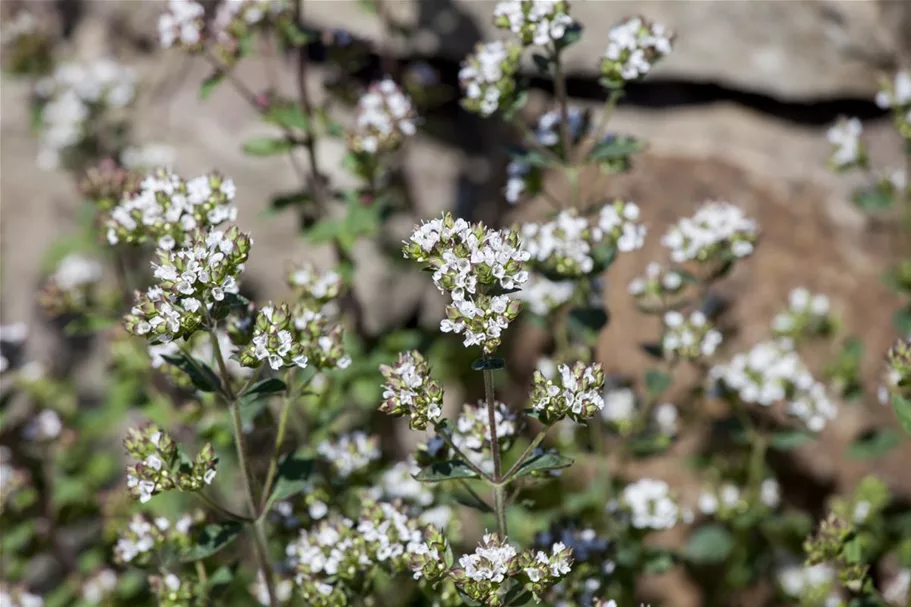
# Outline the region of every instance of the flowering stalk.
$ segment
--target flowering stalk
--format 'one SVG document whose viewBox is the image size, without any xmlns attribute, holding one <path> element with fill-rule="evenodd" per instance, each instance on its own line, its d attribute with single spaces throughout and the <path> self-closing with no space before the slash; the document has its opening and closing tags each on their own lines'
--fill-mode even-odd
<svg viewBox="0 0 911 607">
<path fill-rule="evenodd" d="M 215 333 L 210 332 L 213 350 L 219 371 L 222 377 L 223 395 L 227 402 L 230 410 L 235 444 L 250 516 L 254 518 L 254 545 L 260 571 L 265 582 L 270 607 L 278 607 L 271 567 L 268 558 L 268 546 L 262 526 L 261 512 L 257 505 L 250 466 L 246 451 L 239 405 L 239 400 L 231 387 L 230 376 Z"/>
<path fill-rule="evenodd" d="M 500 446 L 497 433 L 496 411 L 495 407 L 493 371 L 486 367 L 483 371 L 485 390 L 485 398 L 487 406 L 490 432 L 491 449 L 493 461 L 494 508 L 496 515 L 499 535 L 500 539 L 505 541 L 507 534 L 505 487 L 503 482 Z M 489 360 L 489 357 L 485 355 L 484 360 Z"/>
</svg>

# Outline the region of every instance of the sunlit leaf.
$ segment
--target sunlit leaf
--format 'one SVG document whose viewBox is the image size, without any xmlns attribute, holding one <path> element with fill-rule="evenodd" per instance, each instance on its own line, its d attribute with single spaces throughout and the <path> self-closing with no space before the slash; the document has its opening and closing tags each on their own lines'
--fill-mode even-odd
<svg viewBox="0 0 911 607">
<path fill-rule="evenodd" d="M 195 539 L 194 544 L 184 551 L 180 557 L 181 562 L 187 563 L 204 559 L 216 553 L 234 541 L 244 528 L 244 524 L 234 521 L 206 525 Z"/>
</svg>

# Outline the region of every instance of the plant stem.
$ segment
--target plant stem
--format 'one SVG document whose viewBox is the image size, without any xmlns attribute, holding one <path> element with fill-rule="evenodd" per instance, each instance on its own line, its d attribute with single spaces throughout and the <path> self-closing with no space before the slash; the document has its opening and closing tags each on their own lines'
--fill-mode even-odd
<svg viewBox="0 0 911 607">
<path fill-rule="evenodd" d="M 230 376 L 214 330 L 209 332 L 217 364 L 222 377 L 224 396 L 228 399 L 236 450 L 250 516 L 254 519 L 254 549 L 260 570 L 265 581 L 270 607 L 278 607 L 278 602 L 268 556 L 267 542 L 263 531 L 255 496 L 254 482 L 246 449 L 238 398 L 231 388 L 230 381 Z"/>
<path fill-rule="evenodd" d="M 545 437 L 551 426 L 544 426 L 538 433 L 516 461 L 506 473 L 503 478 L 503 484 L 508 483 L 517 472 L 521 466 L 534 450 L 538 447 Z"/>
<path fill-rule="evenodd" d="M 615 89 L 610 92 L 601 112 L 597 125 L 594 131 L 594 137 L 590 145 L 585 153 L 590 153 L 591 149 L 604 137 L 606 128 L 620 99 L 623 97 L 623 89 Z"/>
<path fill-rule="evenodd" d="M 502 483 L 503 479 L 500 447 L 497 434 L 495 408 L 493 371 L 485 368 L 483 372 L 485 391 L 485 396 L 488 412 L 488 419 L 490 430 L 491 449 L 494 469 L 493 474 L 494 488 L 493 486 L 494 508 L 496 514 L 499 536 L 501 540 L 505 540 L 507 536 L 507 525 L 505 507 L 505 488 Z M 483 359 L 488 360 L 489 358 L 486 354 Z"/>
<path fill-rule="evenodd" d="M 752 440 L 752 446 L 749 465 L 748 476 L 749 491 L 754 499 L 759 497 L 761 483 L 764 469 L 765 459 L 768 447 L 768 437 L 761 431 L 755 430 L 751 432 Z"/>
<path fill-rule="evenodd" d="M 265 510 L 271 491 L 271 486 L 277 471 L 278 460 L 280 449 L 285 437 L 291 403 L 293 399 L 293 387 L 292 389 L 293 376 L 291 372 L 286 373 L 286 380 L 287 386 L 286 393 L 282 401 L 282 406 L 273 451 L 270 459 L 268 471 L 266 476 L 260 501 L 259 512 L 262 514 Z"/>
<path fill-rule="evenodd" d="M 572 144 L 569 127 L 568 118 L 568 96 L 566 88 L 565 76 L 563 70 L 559 49 L 554 46 L 553 60 L 555 93 L 558 101 L 561 119 L 560 122 L 560 135 L 564 160 L 569 164 L 573 161 L 571 148 Z"/>
<path fill-rule="evenodd" d="M 437 433 L 456 454 L 480 477 L 493 483 L 494 481 L 490 476 L 471 461 L 468 457 L 452 440 L 450 435 L 445 431 Z"/>
</svg>

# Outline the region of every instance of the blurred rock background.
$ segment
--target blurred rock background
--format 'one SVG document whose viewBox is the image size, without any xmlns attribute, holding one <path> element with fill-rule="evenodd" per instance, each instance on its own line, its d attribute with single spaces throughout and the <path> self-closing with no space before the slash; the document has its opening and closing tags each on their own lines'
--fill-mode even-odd
<svg viewBox="0 0 911 607">
<path fill-rule="evenodd" d="M 642 2 L 578 0 L 572 12 L 587 32 L 569 54 L 570 93 L 580 105 L 597 108 L 604 98 L 596 80 L 603 33 L 620 18 L 641 12 L 678 32 L 675 52 L 641 85 L 633 87 L 615 115 L 611 129 L 647 139 L 651 144 L 632 172 L 611 182 L 605 196 L 624 196 L 639 202 L 651 234 L 646 249 L 622 259 L 611 271 L 606 296 L 614 321 L 604 333 L 600 357 L 611 372 L 637 372 L 646 362 L 636 345 L 651 330 L 625 295 L 626 283 L 659 253 L 658 235 L 708 197 L 740 204 L 759 221 L 764 237 L 756 255 L 724 283 L 724 295 L 731 295 L 732 317 L 741 327 L 731 351 L 763 339 L 770 318 L 795 286 L 829 294 L 849 333 L 864 337 L 867 385 L 876 386 L 882 354 L 895 337 L 890 318 L 899 304 L 881 283 L 881 273 L 896 253 L 898 229 L 888 222 L 874 221 L 853 207 L 849 194 L 859 181 L 829 173 L 825 129 L 841 114 L 862 117 L 875 164 L 897 168 L 901 155 L 887 118 L 872 102 L 882 77 L 911 61 L 911 1 L 905 0 L 676 0 Z M 241 223 L 257 240 L 247 272 L 262 299 L 283 295 L 282 265 L 286 259 L 326 259 L 329 252 L 306 246 L 291 216 L 263 214 L 270 196 L 295 186 L 297 178 L 287 159 L 250 159 L 241 153 L 242 142 L 266 129 L 242 99 L 228 87 L 220 87 L 206 103 L 198 100 L 198 86 L 209 70 L 201 60 L 157 49 L 156 19 L 164 3 L 146 0 L 29 2 L 3 1 L 5 14 L 26 3 L 61 23 L 67 59 L 109 56 L 138 69 L 142 88 L 134 112 L 140 142 L 160 142 L 175 147 L 178 172 L 193 175 L 215 167 L 236 180 Z M 29 83 L 4 76 L 0 90 L 0 247 L 2 258 L 1 320 L 39 324 L 33 295 L 41 276 L 44 250 L 72 230 L 80 201 L 67 173 L 43 171 L 36 166 L 37 141 L 29 129 Z M 506 160 L 503 147 L 514 136 L 498 124 L 468 115 L 452 101 L 425 118 L 426 130 L 409 144 L 404 165 L 416 215 L 393 224 L 405 234 L 413 220 L 448 209 L 494 222 L 507 222 L 510 211 L 500 195 Z M 403 63 L 422 59 L 438 70 L 443 83 L 455 85 L 459 61 L 478 41 L 498 37 L 489 20 L 496 2 L 473 0 L 385 0 L 378 19 L 353 0 L 307 0 L 304 15 L 309 24 L 326 29 L 342 28 L 377 42 L 377 49 Z M 868 407 L 845 407 L 839 421 L 823 433 L 822 446 L 798 455 L 797 465 L 826 486 L 847 488 L 871 468 L 910 498 L 909 445 L 874 463 L 844 462 L 843 449 L 861 430 L 892 422 L 889 409 Z M 367 328 L 378 333 L 417 314 L 433 320 L 441 303 L 422 273 L 378 265 L 374 243 L 358 245 L 357 294 L 367 312 Z M 341 144 L 327 142 L 319 151 L 324 168 L 334 180 L 343 180 Z M 256 91 L 265 88 L 266 68 L 254 59 L 242 62 L 237 75 Z M 548 106 L 550 84 L 541 80 L 527 110 L 529 120 Z M 278 60 L 279 83 L 291 92 L 295 84 L 290 63 Z M 652 465 L 680 469 L 678 451 Z M 53 343 L 46 331 L 30 344 L 37 352 Z M 413 30 L 407 38 L 388 34 L 398 26 Z M 876 403 L 872 387 L 866 401 Z"/>
</svg>

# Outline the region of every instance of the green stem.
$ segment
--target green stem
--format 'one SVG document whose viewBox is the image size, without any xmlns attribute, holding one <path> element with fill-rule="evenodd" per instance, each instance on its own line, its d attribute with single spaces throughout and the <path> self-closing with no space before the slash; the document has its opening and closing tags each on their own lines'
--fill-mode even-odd
<svg viewBox="0 0 911 607">
<path fill-rule="evenodd" d="M 230 376 L 215 333 L 210 331 L 210 336 L 217 364 L 222 377 L 224 395 L 229 404 L 235 445 L 245 493 L 249 514 L 254 520 L 254 550 L 259 568 L 265 581 L 270 607 L 278 607 L 278 602 L 268 556 L 267 542 L 263 531 L 256 500 L 253 477 L 245 444 L 238 398 L 230 386 Z"/>
<path fill-rule="evenodd" d="M 505 541 L 507 534 L 507 529 L 505 495 L 505 488 L 502 483 L 503 479 L 500 447 L 497 434 L 496 421 L 496 413 L 494 393 L 494 379 L 492 370 L 485 368 L 483 372 L 486 400 L 490 430 L 491 449 L 493 460 L 493 486 L 494 508 L 496 515 L 499 535 L 500 539 Z M 489 358 L 486 354 L 483 359 L 487 360 Z"/>
<path fill-rule="evenodd" d="M 280 449 L 285 437 L 291 403 L 293 399 L 293 391 L 292 387 L 293 377 L 290 371 L 286 375 L 287 390 L 282 402 L 282 406 L 273 450 L 270 458 L 268 470 L 263 487 L 263 491 L 261 496 L 259 510 L 260 514 L 264 513 L 271 491 L 273 481 L 277 470 L 278 460 Z"/>
<path fill-rule="evenodd" d="M 459 457 L 477 474 L 489 482 L 493 483 L 494 479 L 471 461 L 471 460 L 452 440 L 450 435 L 445 431 L 438 431 L 437 433 L 444 441 L 451 450 Z"/>
<path fill-rule="evenodd" d="M 765 458 L 768 448 L 768 438 L 762 431 L 752 431 L 752 446 L 749 465 L 748 476 L 748 485 L 750 493 L 752 499 L 758 499 L 763 476 L 765 462 Z"/>
<path fill-rule="evenodd" d="M 559 130 L 563 152 L 563 157 L 566 163 L 572 163 L 572 144 L 569 127 L 568 118 L 568 107 L 569 103 L 560 52 L 555 45 L 553 55 L 554 77 L 555 92 L 559 106 L 560 115 L 561 117 Z"/>
<path fill-rule="evenodd" d="M 538 433 L 525 449 L 518 459 L 506 473 L 503 478 L 503 483 L 506 484 L 510 482 L 521 466 L 536 448 L 538 447 L 545 437 L 551 426 L 544 426 Z"/>
<path fill-rule="evenodd" d="M 590 152 L 593 147 L 598 144 L 600 140 L 604 137 L 606 128 L 620 99 L 623 97 L 623 89 L 613 89 L 610 93 L 603 107 L 599 121 L 594 131 L 594 138 L 587 152 Z"/>
</svg>

